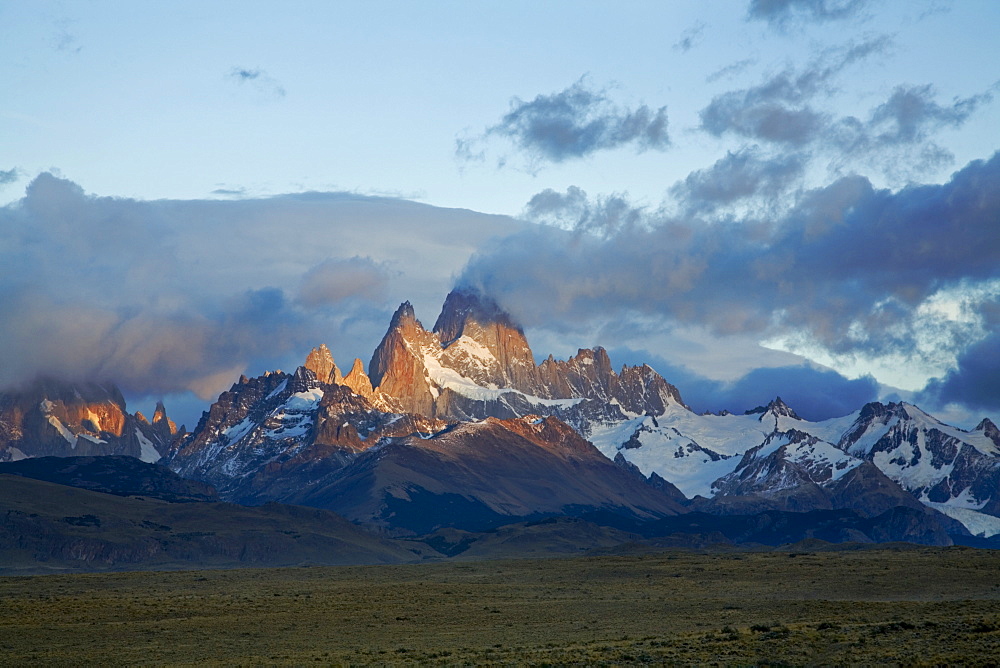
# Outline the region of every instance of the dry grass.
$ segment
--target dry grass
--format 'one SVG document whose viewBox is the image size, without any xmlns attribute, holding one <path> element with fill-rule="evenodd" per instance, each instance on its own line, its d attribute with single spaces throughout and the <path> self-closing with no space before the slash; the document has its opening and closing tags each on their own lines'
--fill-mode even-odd
<svg viewBox="0 0 1000 668">
<path fill-rule="evenodd" d="M 994 664 L 1000 654 L 1000 553 L 985 550 L 928 548 L 853 552 L 698 554 L 672 552 L 635 556 L 382 566 L 104 574 L 0 578 L 0 664 L 107 664 L 329 665 L 415 663 L 434 664 L 630 664 L 657 662 L 712 664 L 829 664 L 833 663 Z"/>
</svg>

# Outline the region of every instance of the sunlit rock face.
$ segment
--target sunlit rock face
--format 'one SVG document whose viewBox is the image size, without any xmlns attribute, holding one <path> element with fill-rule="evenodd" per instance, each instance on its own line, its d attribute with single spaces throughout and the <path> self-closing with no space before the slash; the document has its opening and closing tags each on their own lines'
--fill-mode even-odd
<svg viewBox="0 0 1000 668">
<path fill-rule="evenodd" d="M 653 486 L 645 477 L 612 463 L 571 428 L 555 418 L 526 417 L 515 419 L 460 423 L 431 435 L 391 439 L 382 446 L 362 452 L 347 466 L 295 491 L 286 501 L 328 508 L 356 520 L 380 525 L 396 533 L 423 533 L 445 525 L 474 529 L 511 522 L 513 518 L 605 511 L 649 519 L 685 512 L 675 489 Z"/>
<path fill-rule="evenodd" d="M 44 378 L 23 389 L 0 394 L 0 461 L 12 461 L 30 457 L 53 456 L 128 455 L 152 462 L 159 460 L 177 433 L 177 427 L 167 416 L 162 404 L 158 404 L 151 424 L 141 413 L 128 414 L 122 393 L 114 385 L 94 383 L 69 383 Z"/>
<path fill-rule="evenodd" d="M 668 405 L 683 405 L 679 392 L 648 366 L 624 367 L 616 374 L 604 348 L 582 349 L 567 361 L 555 361 L 551 356 L 538 366 L 523 331 L 493 301 L 467 291 L 454 291 L 448 296 L 432 332 L 425 331 L 408 302 L 400 306 L 372 359 L 369 376 L 382 398 L 397 410 L 450 419 L 512 418 L 531 413 L 558 416 L 580 426 L 594 415 L 621 416 L 623 412 L 660 414 Z"/>
<path fill-rule="evenodd" d="M 175 440 L 164 462 L 180 475 L 211 483 L 227 500 L 250 503 L 281 499 L 314 480 L 349 463 L 361 452 L 393 438 L 417 433 L 429 434 L 446 427 L 446 423 L 417 415 L 404 415 L 386 411 L 371 401 L 378 398 L 357 361 L 352 371 L 338 383 L 322 383 L 311 368 L 300 365 L 292 375 L 275 370 L 252 379 L 243 377 L 213 403 L 192 433 Z"/>
<path fill-rule="evenodd" d="M 494 301 L 469 291 L 455 290 L 448 295 L 433 329 L 445 351 L 441 358 L 446 367 L 460 370 L 464 376 L 482 386 L 513 389 L 532 395 L 543 395 L 531 349 L 522 330 Z"/>
<path fill-rule="evenodd" d="M 192 434 L 176 439 L 166 460 L 175 471 L 214 484 L 227 499 L 248 502 L 278 500 L 332 507 L 357 519 L 388 524 L 411 513 L 455 504 L 484 521 L 526 511 L 504 495 L 532 497 L 538 490 L 524 488 L 507 458 L 526 457 L 538 466 L 537 484 L 551 486 L 550 512 L 576 493 L 558 481 L 560 466 L 539 453 L 565 453 L 567 444 L 584 442 L 592 455 L 576 460 L 584 479 L 598 469 L 632 490 L 619 508 L 665 508 L 642 498 L 657 488 L 675 503 L 717 514 L 848 509 L 871 517 L 901 506 L 923 513 L 950 532 L 1000 533 L 996 493 L 1000 467 L 1000 432 L 987 420 L 971 433 L 946 426 L 912 406 L 871 404 L 851 415 L 815 423 L 803 419 L 780 398 L 740 415 L 696 415 L 684 403 L 678 390 L 647 365 L 614 369 L 604 348 L 582 349 L 567 360 L 546 359 L 537 365 L 522 329 L 493 301 L 466 290 L 449 294 L 432 330 L 425 329 L 408 302 L 399 306 L 366 371 L 357 359 L 344 377 L 325 346 L 316 347 L 293 375 L 276 372 L 238 382 L 213 405 Z M 627 472 L 639 487 L 624 483 L 619 472 Z"/>
<path fill-rule="evenodd" d="M 412 305 L 404 301 L 393 315 L 387 332 L 374 352 L 369 368 L 370 381 L 382 394 L 394 409 L 404 412 L 433 416 L 437 388 L 432 386 L 424 356 L 441 348 L 437 339 L 431 332 L 427 332 L 416 318 Z"/>
<path fill-rule="evenodd" d="M 315 374 L 316 378 L 323 383 L 336 383 L 340 381 L 341 377 L 341 373 L 334 360 L 326 344 L 323 344 L 311 350 L 306 359 L 304 366 Z"/>
<path fill-rule="evenodd" d="M 356 358 L 349 373 L 339 383 L 348 387 L 355 393 L 371 401 L 376 401 L 376 393 L 373 387 L 370 379 L 364 370 L 364 364 L 360 359 Z"/>
</svg>

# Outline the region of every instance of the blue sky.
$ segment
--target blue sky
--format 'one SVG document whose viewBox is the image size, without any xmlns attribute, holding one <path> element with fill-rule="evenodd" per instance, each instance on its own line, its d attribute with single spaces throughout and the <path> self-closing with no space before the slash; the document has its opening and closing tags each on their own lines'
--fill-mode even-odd
<svg viewBox="0 0 1000 668">
<path fill-rule="evenodd" d="M 3 279 L 3 383 L 14 384 L 37 372 L 114 375 L 140 406 L 160 395 L 192 405 L 228 386 L 233 376 L 291 364 L 324 339 L 345 367 L 354 355 L 367 359 L 396 303 L 409 298 L 429 323 L 456 280 L 487 290 L 524 321 L 537 353 L 567 356 L 578 346 L 605 345 L 623 361 L 651 360 L 702 408 L 743 410 L 749 386 L 813 387 L 802 399 L 816 404 L 826 387 L 831 407 L 900 393 L 959 422 L 1000 412 L 996 179 L 1000 121 L 1000 4 L 989 1 L 736 0 L 724 2 L 315 2 L 0 2 L 0 224 L 8 229 L 0 254 L 10 270 Z"/>
</svg>

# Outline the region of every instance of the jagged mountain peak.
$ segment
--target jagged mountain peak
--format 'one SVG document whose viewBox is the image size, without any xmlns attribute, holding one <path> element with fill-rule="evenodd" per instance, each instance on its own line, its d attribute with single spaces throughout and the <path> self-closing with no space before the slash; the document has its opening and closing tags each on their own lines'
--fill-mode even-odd
<svg viewBox="0 0 1000 668">
<path fill-rule="evenodd" d="M 329 349 L 324 342 L 317 347 L 313 348 L 308 355 L 305 362 L 305 367 L 314 373 L 321 383 L 338 383 L 342 377 L 340 371 L 336 365 Z"/>
<path fill-rule="evenodd" d="M 467 326 L 475 324 L 482 328 L 497 326 L 515 330 L 523 335 L 522 329 L 507 312 L 503 310 L 495 300 L 477 291 L 467 288 L 456 288 L 448 294 L 432 331 L 438 335 L 444 346 L 448 345 L 462 336 Z"/>
<path fill-rule="evenodd" d="M 433 330 L 445 351 L 445 365 L 457 368 L 462 375 L 473 378 L 479 384 L 501 388 L 510 388 L 531 394 L 539 394 L 540 388 L 533 354 L 522 329 L 493 299 L 478 292 L 460 288 L 448 294 Z"/>
<path fill-rule="evenodd" d="M 985 418 L 975 427 L 974 432 L 983 432 L 983 434 L 995 442 L 1000 446 L 1000 430 L 989 418 Z"/>
<path fill-rule="evenodd" d="M 857 424 L 871 424 L 878 423 L 885 424 L 894 419 L 909 421 L 916 421 L 932 425 L 945 425 L 916 405 L 902 401 L 883 404 L 879 402 L 870 402 L 861 409 L 857 420 Z"/>
<path fill-rule="evenodd" d="M 163 434 L 164 438 L 168 438 L 178 433 L 178 429 L 174 421 L 167 416 L 166 410 L 162 401 L 157 401 L 152 418 L 152 426 L 156 428 Z"/>
<path fill-rule="evenodd" d="M 419 324 L 419 321 L 417 321 L 414 309 L 411 303 L 408 300 L 401 303 L 391 318 L 389 328 L 392 329 L 397 328 L 405 324 L 415 323 Z"/>
<path fill-rule="evenodd" d="M 0 461 L 42 456 L 96 455 L 121 454 L 140 458 L 148 462 L 158 460 L 177 428 L 168 418 L 161 402 L 157 404 L 152 423 L 140 414 L 128 414 L 123 395 L 114 384 L 91 382 L 69 382 L 43 377 L 22 390 L 0 393 Z"/>
<path fill-rule="evenodd" d="M 365 372 L 363 363 L 359 358 L 355 358 L 354 362 L 351 369 L 348 374 L 341 379 L 339 383 L 347 386 L 355 393 L 372 401 L 376 395 L 370 379 Z"/>
<path fill-rule="evenodd" d="M 798 420 L 802 420 L 802 418 L 778 396 L 765 406 L 759 406 L 753 409 L 745 411 L 744 415 L 760 414 L 762 420 L 767 415 L 771 415 L 775 417 L 786 417 Z"/>
</svg>

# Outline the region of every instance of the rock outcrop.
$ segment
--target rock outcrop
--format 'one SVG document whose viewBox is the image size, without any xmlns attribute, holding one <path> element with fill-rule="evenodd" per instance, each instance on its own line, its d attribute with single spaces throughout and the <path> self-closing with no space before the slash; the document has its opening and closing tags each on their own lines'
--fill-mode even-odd
<svg viewBox="0 0 1000 668">
<path fill-rule="evenodd" d="M 304 366 L 315 374 L 316 378 L 322 383 L 339 383 L 342 377 L 339 369 L 336 365 L 331 353 L 325 343 L 311 350 L 306 359 Z"/>
<path fill-rule="evenodd" d="M 943 425 L 913 406 L 870 404 L 854 415 L 815 424 L 804 419 L 779 397 L 744 414 L 696 415 L 684 404 L 679 391 L 648 365 L 614 368 L 604 348 L 582 349 L 565 361 L 549 357 L 537 365 L 522 329 L 493 300 L 459 289 L 448 296 L 432 331 L 424 328 L 408 301 L 399 306 L 365 373 L 358 359 L 343 378 L 325 346 L 317 347 L 293 376 L 278 373 L 240 382 L 218 400 L 192 435 L 177 441 L 168 459 L 175 470 L 215 485 L 226 499 L 249 502 L 276 500 L 330 507 L 357 520 L 412 528 L 439 521 L 438 512 L 453 515 L 452 523 L 505 521 L 529 512 L 564 513 L 571 507 L 602 508 L 602 502 L 564 481 L 566 462 L 573 461 L 576 476 L 609 499 L 609 488 L 596 482 L 595 470 L 624 488 L 615 512 L 663 512 L 666 507 L 643 499 L 655 489 L 672 502 L 720 514 L 847 509 L 871 518 L 901 507 L 928 515 L 928 522 L 960 535 L 964 529 L 939 513 L 1000 534 L 996 495 L 1000 466 L 1000 431 L 987 420 L 971 433 Z M 510 468 L 514 460 L 531 463 L 538 475 Z"/>
<path fill-rule="evenodd" d="M 372 384 L 383 399 L 396 410 L 448 419 L 465 420 L 492 417 L 507 419 L 533 413 L 557 415 L 579 427 L 600 413 L 608 419 L 622 417 L 622 411 L 640 414 L 659 414 L 670 404 L 683 405 L 679 392 L 649 366 L 625 367 L 616 374 L 604 348 L 583 349 L 565 362 L 550 357 L 537 366 L 523 331 L 492 300 L 467 291 L 458 290 L 450 293 L 431 333 L 424 329 L 408 301 L 399 307 L 369 366 Z"/>
<path fill-rule="evenodd" d="M 29 457 L 56 456 L 128 455 L 152 463 L 161 457 L 179 430 L 166 415 L 162 403 L 157 404 L 152 424 L 140 414 L 128 414 L 122 393 L 115 386 L 95 383 L 66 383 L 50 379 L 41 379 L 24 389 L 0 394 L 0 461 L 13 461 Z"/>
</svg>

